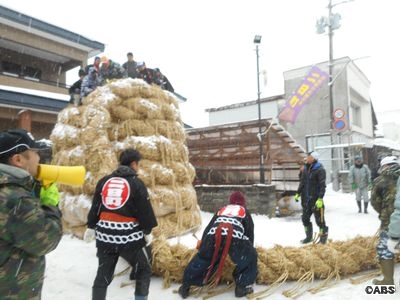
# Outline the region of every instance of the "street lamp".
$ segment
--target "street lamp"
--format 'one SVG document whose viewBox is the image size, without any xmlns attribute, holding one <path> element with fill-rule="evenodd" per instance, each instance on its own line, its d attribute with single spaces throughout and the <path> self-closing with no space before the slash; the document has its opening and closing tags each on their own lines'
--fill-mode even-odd
<svg viewBox="0 0 400 300">
<path fill-rule="evenodd" d="M 259 67 L 259 44 L 260 46 L 262 36 L 260 35 L 255 35 L 254 39 L 254 43 L 256 46 L 257 71 L 257 93 L 258 115 L 258 135 L 257 135 L 259 142 L 259 177 L 260 183 L 264 184 L 265 182 L 264 166 L 263 147 L 263 140 L 261 128 L 261 105 L 260 94 L 261 96 L 260 87 L 260 81 L 259 74 L 260 76 Z"/>
</svg>

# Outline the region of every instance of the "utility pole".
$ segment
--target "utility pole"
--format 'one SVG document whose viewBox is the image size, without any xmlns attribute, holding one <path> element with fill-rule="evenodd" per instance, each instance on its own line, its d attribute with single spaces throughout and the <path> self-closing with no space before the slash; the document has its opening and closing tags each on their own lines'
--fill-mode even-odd
<svg viewBox="0 0 400 300">
<path fill-rule="evenodd" d="M 331 129 L 333 133 L 334 128 L 334 124 L 333 123 L 334 119 L 333 114 L 334 110 L 333 99 L 333 28 L 332 23 L 333 25 L 332 6 L 332 0 L 329 0 L 328 11 L 328 26 L 329 48 L 329 80 L 328 84 L 329 94 L 330 113 Z M 337 25 L 340 27 L 339 23 Z"/>
<path fill-rule="evenodd" d="M 329 75 L 328 87 L 329 109 L 329 116 L 331 136 L 331 143 L 332 145 L 336 143 L 336 139 L 334 123 L 334 110 L 333 85 L 333 66 L 334 62 L 333 53 L 333 38 L 334 30 L 340 28 L 341 15 L 332 13 L 332 8 L 337 5 L 349 2 L 354 0 L 349 0 L 336 3 L 332 5 L 332 0 L 329 0 L 328 7 L 328 17 L 322 17 L 318 20 L 316 25 L 317 29 L 317 33 L 321 34 L 325 33 L 325 28 L 328 27 L 329 49 L 329 59 L 328 63 Z M 335 150 L 336 149 L 332 148 L 331 153 L 332 174 L 333 174 L 332 180 L 334 190 L 339 190 L 339 181 L 337 172 L 338 170 Z"/>
<path fill-rule="evenodd" d="M 256 35 L 254 38 L 254 43 L 256 47 L 257 79 L 257 90 L 258 120 L 258 132 L 257 136 L 259 141 L 259 180 L 261 184 L 265 183 L 264 159 L 263 148 L 263 139 L 261 121 L 261 96 L 260 85 L 259 58 L 259 45 L 261 42 L 262 35 Z"/>
</svg>

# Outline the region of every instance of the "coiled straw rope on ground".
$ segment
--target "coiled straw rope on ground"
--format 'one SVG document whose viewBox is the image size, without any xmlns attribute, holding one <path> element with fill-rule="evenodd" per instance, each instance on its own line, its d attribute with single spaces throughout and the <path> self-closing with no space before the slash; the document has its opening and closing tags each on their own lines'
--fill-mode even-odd
<svg viewBox="0 0 400 300">
<path fill-rule="evenodd" d="M 277 245 L 269 249 L 257 247 L 258 259 L 258 269 L 257 284 L 269 285 L 269 288 L 277 287 L 288 281 L 298 281 L 292 289 L 284 291 L 284 295 L 290 297 L 297 296 L 307 290 L 314 293 L 327 288 L 346 276 L 368 270 L 377 269 L 376 250 L 377 237 L 362 237 L 358 236 L 350 240 L 330 242 L 324 245 L 318 244 L 313 244 L 301 247 L 285 247 Z M 153 245 L 153 271 L 154 275 L 162 277 L 165 287 L 169 287 L 172 282 L 181 282 L 184 270 L 191 258 L 196 254 L 197 250 L 188 248 L 180 244 L 171 245 L 165 240 L 154 240 Z M 232 262 L 228 258 L 220 282 L 233 283 L 232 273 L 234 269 Z M 313 280 L 322 279 L 317 285 L 312 286 Z M 374 272 L 374 276 L 380 275 Z M 255 293 L 254 297 L 259 296 Z"/>
</svg>

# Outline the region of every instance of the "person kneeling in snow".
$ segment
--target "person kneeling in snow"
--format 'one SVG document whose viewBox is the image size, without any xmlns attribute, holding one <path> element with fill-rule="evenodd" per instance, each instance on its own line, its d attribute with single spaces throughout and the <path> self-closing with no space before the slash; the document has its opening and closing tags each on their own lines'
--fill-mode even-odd
<svg viewBox="0 0 400 300">
<path fill-rule="evenodd" d="M 245 197 L 240 191 L 236 191 L 231 194 L 229 201 L 231 203 L 221 208 L 215 214 L 205 229 L 201 240 L 199 244 L 199 252 L 194 256 L 185 269 L 183 277 L 183 283 L 180 287 L 178 292 L 182 298 L 188 298 L 191 286 L 201 286 L 209 284 L 217 285 L 220 279 L 227 254 L 229 254 L 232 261 L 236 266 L 233 275 L 236 284 L 235 293 L 235 297 L 242 297 L 253 292 L 252 286 L 256 280 L 257 272 L 257 253 L 254 247 L 254 224 L 251 216 L 245 205 Z"/>
</svg>

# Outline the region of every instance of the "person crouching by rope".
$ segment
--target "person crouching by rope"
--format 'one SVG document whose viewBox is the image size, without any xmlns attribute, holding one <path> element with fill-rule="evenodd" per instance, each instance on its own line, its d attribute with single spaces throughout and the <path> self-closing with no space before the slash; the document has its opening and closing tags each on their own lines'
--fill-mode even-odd
<svg viewBox="0 0 400 300">
<path fill-rule="evenodd" d="M 97 255 L 99 263 L 92 290 L 92 300 L 105 300 L 107 289 L 113 278 L 115 268 L 119 257 L 123 258 L 135 269 L 134 273 L 136 281 L 135 288 L 135 300 L 147 300 L 148 296 L 151 274 L 151 254 L 148 250 L 151 239 L 151 230 L 157 226 L 157 221 L 149 199 L 148 192 L 143 182 L 138 178 L 137 173 L 139 169 L 140 153 L 133 149 L 126 149 L 120 154 L 119 161 L 120 165 L 115 171 L 99 180 L 97 184 L 88 216 L 87 229 L 84 235 L 84 240 L 88 242 L 96 238 Z"/>
<path fill-rule="evenodd" d="M 183 276 L 183 283 L 179 288 L 178 292 L 182 298 L 188 298 L 191 286 L 217 285 L 221 277 L 225 261 L 228 254 L 235 265 L 235 269 L 233 275 L 236 285 L 235 292 L 235 297 L 243 297 L 254 292 L 252 286 L 256 280 L 257 272 L 257 253 L 254 247 L 254 224 L 250 213 L 246 208 L 244 195 L 239 191 L 235 191 L 230 195 L 229 204 L 219 209 L 215 214 L 205 229 L 200 244 L 199 242 L 198 253 L 194 256 L 185 269 Z"/>
</svg>

